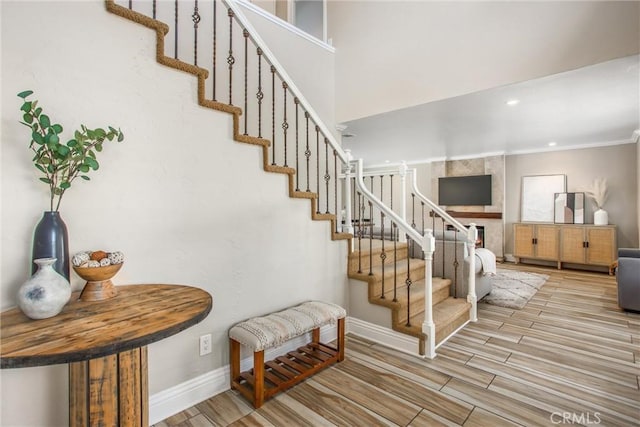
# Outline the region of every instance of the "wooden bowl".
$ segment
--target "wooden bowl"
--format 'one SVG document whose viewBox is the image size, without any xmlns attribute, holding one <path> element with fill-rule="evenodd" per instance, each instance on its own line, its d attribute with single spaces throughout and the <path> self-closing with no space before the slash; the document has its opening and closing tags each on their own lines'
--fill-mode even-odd
<svg viewBox="0 0 640 427">
<path fill-rule="evenodd" d="M 80 301 L 94 301 L 108 299 L 117 296 L 117 290 L 110 279 L 115 276 L 122 266 L 123 263 L 100 267 L 79 267 L 73 266 L 74 271 L 83 279 L 87 281 L 79 297 Z"/>
</svg>

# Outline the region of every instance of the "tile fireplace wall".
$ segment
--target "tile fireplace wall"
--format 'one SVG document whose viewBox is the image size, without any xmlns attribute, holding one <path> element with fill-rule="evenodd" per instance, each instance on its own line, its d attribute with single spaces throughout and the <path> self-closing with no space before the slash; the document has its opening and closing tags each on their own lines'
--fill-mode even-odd
<svg viewBox="0 0 640 427">
<path fill-rule="evenodd" d="M 492 206 L 446 206 L 446 211 L 454 211 L 456 219 L 464 224 L 474 223 L 485 227 L 485 247 L 491 250 L 500 261 L 504 256 L 504 219 L 500 218 L 481 218 L 482 214 L 489 214 L 493 216 L 504 213 L 504 193 L 505 159 L 503 155 L 472 159 L 454 160 L 435 162 L 431 163 L 431 188 L 432 200 L 438 201 L 438 178 L 448 176 L 462 176 L 492 174 Z"/>
</svg>

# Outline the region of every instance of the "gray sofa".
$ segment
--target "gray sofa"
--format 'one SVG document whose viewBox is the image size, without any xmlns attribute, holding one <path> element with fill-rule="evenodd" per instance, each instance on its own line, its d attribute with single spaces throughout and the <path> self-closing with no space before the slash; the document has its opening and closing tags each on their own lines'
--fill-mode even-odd
<svg viewBox="0 0 640 427">
<path fill-rule="evenodd" d="M 461 232 L 449 231 L 435 231 L 434 235 L 436 242 L 433 265 L 434 272 L 434 276 L 447 278 L 452 280 L 454 284 L 452 288 L 452 296 L 459 298 L 465 298 L 468 293 L 469 272 L 470 262 L 469 252 L 465 244 L 466 238 L 466 234 Z M 492 287 L 491 276 L 485 275 L 482 261 L 478 255 L 476 255 L 475 264 L 475 282 L 477 299 L 479 300 L 490 292 Z M 411 256 L 415 258 L 422 258 L 422 253 L 421 248 L 417 247 L 412 249 Z M 457 260 L 457 267 L 455 263 Z"/>
<path fill-rule="evenodd" d="M 640 311 L 640 249 L 624 248 L 618 248 L 618 255 L 617 281 L 618 289 L 618 303 L 621 309 L 636 311 Z"/>
</svg>

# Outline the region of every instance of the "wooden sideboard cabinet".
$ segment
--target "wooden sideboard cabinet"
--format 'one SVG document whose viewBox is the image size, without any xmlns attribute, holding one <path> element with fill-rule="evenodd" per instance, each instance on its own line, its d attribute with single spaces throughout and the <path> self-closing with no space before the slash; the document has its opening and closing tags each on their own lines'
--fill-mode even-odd
<svg viewBox="0 0 640 427">
<path fill-rule="evenodd" d="M 617 244 L 616 239 L 616 226 L 612 225 L 604 226 L 569 224 L 548 224 L 514 223 L 514 255 L 519 263 L 521 258 L 545 260 L 557 262 L 558 269 L 562 269 L 562 263 L 569 263 L 608 267 L 611 275 L 611 267 L 616 259 Z"/>
<path fill-rule="evenodd" d="M 558 262 L 558 268 L 560 268 L 559 255 L 560 248 L 559 237 L 559 230 L 557 226 L 552 224 L 535 224 L 515 223 L 514 228 L 515 243 L 514 250 L 514 255 L 519 263 L 520 258 L 534 259 L 538 259 Z"/>
<path fill-rule="evenodd" d="M 604 266 L 609 267 L 616 259 L 616 252 L 617 248 L 616 239 L 616 226 L 565 225 L 561 227 L 561 245 L 560 262 Z"/>
</svg>

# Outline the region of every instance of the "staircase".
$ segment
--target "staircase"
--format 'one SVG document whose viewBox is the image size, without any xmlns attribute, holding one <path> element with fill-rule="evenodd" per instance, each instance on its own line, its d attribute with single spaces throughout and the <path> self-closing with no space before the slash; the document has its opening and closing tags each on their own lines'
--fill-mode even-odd
<svg viewBox="0 0 640 427">
<path fill-rule="evenodd" d="M 392 329 L 419 339 L 418 354 L 435 357 L 435 347 L 468 321 L 475 321 L 475 298 L 467 300 L 451 298 L 451 280 L 430 277 L 433 250 L 432 235 L 423 236 L 364 187 L 362 179 L 362 160 L 357 161 L 356 175 L 358 196 L 375 206 L 411 242 L 367 239 L 369 245 L 361 246 L 362 230 L 358 236 L 358 246 L 355 250 L 353 227 L 340 224 L 352 224 L 352 214 L 349 202 L 345 214 L 340 213 L 337 200 L 350 200 L 352 182 L 349 175 L 353 164 L 349 153 L 344 151 L 308 103 L 233 1 L 221 1 L 218 13 L 213 1 L 212 34 L 198 36 L 202 18 L 197 1 L 193 3 L 193 26 L 185 32 L 193 34 L 193 60 L 182 59 L 178 53 L 178 36 L 175 37 L 173 58 L 164 44 L 172 42 L 169 26 L 156 18 L 156 8 L 166 7 L 167 2 L 146 3 L 147 14 L 132 10 L 132 2 L 126 7 L 111 0 L 105 0 L 107 11 L 155 30 L 157 42 L 156 59 L 161 64 L 194 75 L 197 79 L 197 103 L 204 107 L 230 114 L 233 119 L 233 137 L 237 142 L 262 146 L 262 168 L 268 172 L 288 175 L 288 196 L 310 200 L 312 220 L 330 221 L 332 240 L 347 240 L 351 249 L 348 262 L 348 278 L 367 282 L 369 303 L 390 309 Z M 198 42 L 213 39 L 213 47 L 205 50 L 213 53 L 213 66 L 206 68 L 199 66 Z M 408 244 L 421 246 L 425 259 L 411 259 Z M 440 216 L 449 216 L 436 206 L 427 200 Z M 393 254 L 385 248 L 385 244 L 395 246 Z M 175 26 L 178 22 L 176 1 Z M 225 33 L 228 38 L 217 42 Z"/>
<path fill-rule="evenodd" d="M 385 307 L 390 310 L 392 330 L 418 338 L 420 343 L 419 352 L 422 356 L 425 352 L 425 337 L 422 331 L 422 325 L 424 321 L 425 293 L 425 260 L 409 258 L 408 243 L 396 243 L 395 256 L 387 257 L 387 251 L 392 242 L 384 241 L 388 248 L 383 250 L 382 240 L 372 238 L 370 250 L 368 241 L 360 250 L 356 249 L 349 254 L 348 267 L 348 278 L 367 282 L 369 303 Z M 432 284 L 433 319 L 435 324 L 435 342 L 437 346 L 458 328 L 469 321 L 471 304 L 464 299 L 450 297 L 452 280 L 433 277 Z M 407 277 L 411 277 L 411 285 L 406 284 Z"/>
</svg>

